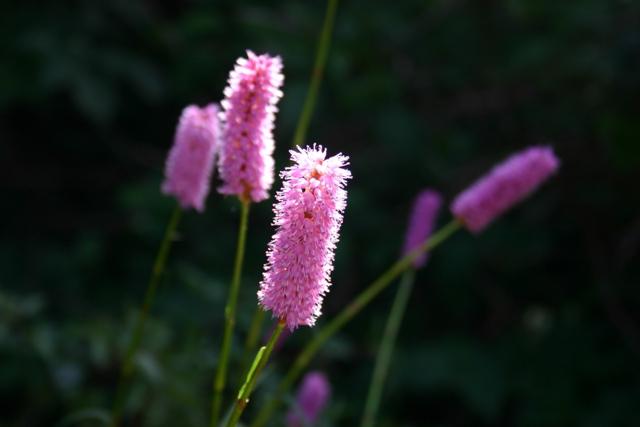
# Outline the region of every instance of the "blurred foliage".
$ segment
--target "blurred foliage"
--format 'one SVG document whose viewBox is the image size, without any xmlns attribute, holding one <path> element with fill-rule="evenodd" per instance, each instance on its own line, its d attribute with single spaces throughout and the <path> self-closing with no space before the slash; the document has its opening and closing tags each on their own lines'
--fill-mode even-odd
<svg viewBox="0 0 640 427">
<path fill-rule="evenodd" d="M 476 238 L 462 232 L 436 252 L 419 278 L 403 328 L 378 426 L 387 426 L 612 426 L 640 426 L 640 290 L 640 2 L 632 0 L 408 0 L 393 3 L 346 0 L 340 4 L 329 63 L 309 138 L 350 156 L 354 176 L 333 278 L 335 284 L 324 305 L 325 319 L 337 311 L 397 256 L 408 208 L 415 193 L 425 185 L 440 189 L 448 199 L 507 153 L 531 143 L 553 143 L 563 161 L 562 172 L 531 199 Z M 112 399 L 121 359 L 172 201 L 158 193 L 163 163 L 181 107 L 220 99 L 230 66 L 248 48 L 283 55 L 286 80 L 276 131 L 278 170 L 286 165 L 288 145 L 303 101 L 325 2 L 273 1 L 42 1 L 4 1 L 0 6 L 0 164 L 3 203 L 0 248 L 0 426 L 102 425 Z M 129 426 L 205 426 L 238 217 L 237 201 L 212 194 L 205 215 L 187 214 L 148 325 L 127 410 Z M 320 425 L 355 425 L 361 413 L 379 336 L 394 291 L 389 290 L 322 351 L 312 368 L 326 370 L 334 386 L 333 402 Z M 252 210 L 236 355 L 252 314 L 266 244 L 270 235 L 270 201 Z M 285 343 L 250 410 L 255 408 L 314 329 L 300 329 Z M 282 425 L 283 413 L 271 424 Z"/>
</svg>

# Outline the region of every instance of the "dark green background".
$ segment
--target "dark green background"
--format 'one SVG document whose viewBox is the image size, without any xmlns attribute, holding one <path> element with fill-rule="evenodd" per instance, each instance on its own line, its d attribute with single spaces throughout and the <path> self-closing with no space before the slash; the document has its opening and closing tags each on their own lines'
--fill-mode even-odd
<svg viewBox="0 0 640 427">
<path fill-rule="evenodd" d="M 391 1 L 348 0 L 340 3 L 332 49 L 309 139 L 351 156 L 353 176 L 331 290 L 325 301 L 322 324 L 397 257 L 412 196 L 426 186 L 439 189 L 448 200 L 505 155 L 530 144 L 552 143 L 562 161 L 562 171 L 536 194 L 477 238 L 461 232 L 434 253 L 427 268 L 420 272 L 401 334 L 378 426 L 575 426 L 604 427 L 640 425 L 640 189 L 640 2 L 633 0 L 475 0 Z M 283 56 L 286 79 L 275 132 L 277 170 L 283 168 L 306 89 L 325 5 L 320 1 L 85 1 L 8 1 L 0 5 L 0 185 L 2 197 L 0 269 L 0 425 L 14 427 L 53 426 L 68 415 L 109 408 L 121 358 L 173 200 L 159 194 L 164 160 L 180 110 L 187 104 L 219 101 L 230 67 L 246 48 Z M 205 214 L 187 213 L 149 323 L 128 408 L 131 426 L 205 426 L 239 212 L 237 201 L 211 193 Z M 311 367 L 326 371 L 335 390 L 321 426 L 355 426 L 360 418 L 380 333 L 395 290 L 390 289 L 326 346 Z M 255 305 L 255 293 L 271 228 L 271 199 L 252 209 L 238 332 L 241 340 Z M 250 407 L 249 416 L 315 329 L 297 330 L 275 357 L 272 371 Z M 87 418 L 74 425 L 101 425 Z M 271 424 L 283 425 L 283 412 Z"/>
</svg>

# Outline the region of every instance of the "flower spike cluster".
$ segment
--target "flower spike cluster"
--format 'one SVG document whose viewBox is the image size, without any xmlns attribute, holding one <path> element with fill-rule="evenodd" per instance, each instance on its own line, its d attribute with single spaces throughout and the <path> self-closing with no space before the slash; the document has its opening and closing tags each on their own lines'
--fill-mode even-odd
<svg viewBox="0 0 640 427">
<path fill-rule="evenodd" d="M 211 104 L 203 108 L 192 105 L 186 107 L 182 113 L 176 131 L 174 143 L 167 157 L 165 168 L 165 179 L 161 187 L 163 193 L 173 195 L 184 209 L 193 208 L 199 212 L 204 212 L 204 202 L 209 192 L 210 180 L 214 164 L 215 155 L 219 145 L 218 140 L 220 135 L 218 117 L 219 112 L 217 104 Z"/>
<path fill-rule="evenodd" d="M 451 206 L 451 211 L 472 233 L 480 233 L 496 218 L 524 199 L 534 191 L 558 169 L 559 161 L 551 147 L 541 146 L 533 146 L 515 154 L 496 166 L 486 175 L 456 197 Z"/>
<path fill-rule="evenodd" d="M 274 208 L 275 215 L 274 224 L 277 229 L 268 247 L 267 262 L 258 294 L 259 301 L 264 308 L 272 311 L 275 317 L 285 320 L 290 330 L 302 325 L 312 326 L 321 312 L 322 300 L 329 288 L 335 249 L 346 203 L 347 194 L 344 187 L 351 174 L 347 168 L 349 158 L 340 154 L 326 159 L 326 151 L 321 145 L 291 150 L 291 158 L 295 164 L 282 171 L 283 186 L 276 196 L 277 202 Z"/>
<path fill-rule="evenodd" d="M 219 162 L 220 176 L 224 182 L 219 191 L 223 194 L 234 195 L 257 202 L 267 199 L 269 191 L 274 181 L 274 161 L 272 156 L 274 148 L 273 130 L 277 103 L 282 95 L 280 88 L 283 84 L 282 63 L 280 57 L 272 57 L 266 54 L 259 56 L 247 50 L 247 58 L 239 58 L 230 74 L 228 85 L 224 91 L 225 98 L 221 103 L 224 110 L 221 116 L 224 122 L 223 146 L 221 150 Z"/>
<path fill-rule="evenodd" d="M 300 427 L 313 425 L 317 422 L 318 417 L 328 402 L 331 392 L 330 384 L 325 374 L 318 371 L 314 371 L 307 374 L 304 378 L 296 397 L 296 408 L 294 408 L 287 414 L 287 427 Z"/>
<path fill-rule="evenodd" d="M 433 190 L 427 189 L 419 193 L 415 200 L 409 221 L 404 245 L 403 254 L 406 255 L 414 249 L 421 245 L 431 235 L 437 216 L 442 204 L 442 198 L 440 194 Z M 424 266 L 428 257 L 428 253 L 424 252 L 413 260 L 413 267 L 417 269 Z"/>
</svg>

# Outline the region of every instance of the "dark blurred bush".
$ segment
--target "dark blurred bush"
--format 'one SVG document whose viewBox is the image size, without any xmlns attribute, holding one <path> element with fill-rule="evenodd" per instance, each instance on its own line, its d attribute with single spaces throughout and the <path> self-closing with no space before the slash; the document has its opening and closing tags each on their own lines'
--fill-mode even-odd
<svg viewBox="0 0 640 427">
<path fill-rule="evenodd" d="M 434 254 L 428 268 L 420 273 L 397 351 L 379 426 L 640 426 L 640 383 L 637 367 L 640 350 L 640 261 L 640 78 L 640 3 L 630 0 L 554 0 L 370 2 L 355 0 L 341 3 L 327 72 L 309 139 L 350 155 L 354 174 L 332 290 L 323 310 L 328 318 L 397 256 L 411 197 L 424 186 L 437 187 L 449 198 L 507 153 L 531 143 L 553 143 L 563 161 L 562 172 L 536 196 L 477 238 L 460 234 Z M 0 7 L 0 140 L 0 181 L 4 198 L 0 247 L 0 425 L 13 427 L 54 425 L 64 419 L 76 425 L 98 425 L 111 402 L 121 356 L 172 201 L 159 194 L 162 166 L 182 106 L 219 100 L 232 62 L 248 48 L 283 55 L 287 83 L 276 130 L 278 169 L 283 167 L 305 91 L 324 9 L 324 2 L 196 1 L 129 2 L 80 0 L 57 2 L 4 2 Z M 212 194 L 206 215 L 187 215 L 137 361 L 138 372 L 128 405 L 134 426 L 205 425 L 237 220 L 237 203 Z M 381 329 L 392 297 L 392 289 L 327 346 L 313 366 L 327 371 L 336 392 L 324 425 L 354 425 L 359 418 Z M 240 321 L 241 334 L 249 323 L 270 230 L 270 202 L 261 203 L 252 213 Z M 282 367 L 315 331 L 301 330 L 287 342 L 275 365 Z M 270 388 L 278 376 L 274 371 L 263 387 Z"/>
</svg>

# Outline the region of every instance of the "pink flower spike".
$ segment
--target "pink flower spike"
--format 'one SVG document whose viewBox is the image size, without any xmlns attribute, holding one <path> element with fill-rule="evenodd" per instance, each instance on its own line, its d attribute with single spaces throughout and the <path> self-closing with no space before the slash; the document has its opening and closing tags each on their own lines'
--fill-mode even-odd
<svg viewBox="0 0 640 427">
<path fill-rule="evenodd" d="M 204 203 L 209 191 L 210 180 L 213 169 L 215 155 L 218 148 L 219 128 L 218 116 L 219 112 L 217 104 L 211 104 L 203 108 L 192 105 L 188 106 L 183 110 L 177 127 L 173 145 L 167 157 L 165 168 L 165 179 L 161 187 L 163 193 L 176 197 L 183 209 L 193 208 L 199 212 L 204 212 Z"/>
<path fill-rule="evenodd" d="M 438 192 L 428 189 L 419 193 L 415 200 L 409 221 L 403 253 L 405 255 L 422 244 L 431 234 L 439 211 L 442 204 L 442 197 Z M 425 251 L 413 260 L 413 267 L 417 269 L 424 266 L 429 256 Z"/>
<path fill-rule="evenodd" d="M 551 147 L 541 146 L 533 146 L 515 154 L 496 166 L 486 175 L 456 197 L 451 206 L 451 211 L 472 233 L 481 233 L 492 221 L 531 194 L 546 180 L 558 170 L 560 164 Z"/>
<path fill-rule="evenodd" d="M 251 199 L 255 203 L 267 199 L 274 180 L 274 161 L 272 156 L 274 149 L 273 130 L 277 103 L 282 95 L 280 88 L 283 83 L 282 62 L 279 56 L 273 57 L 266 54 L 259 56 L 247 50 L 247 58 L 239 58 L 229 76 L 228 85 L 224 91 L 225 98 L 221 103 L 223 110 L 221 116 L 224 122 L 223 144 L 219 161 L 219 170 L 223 184 L 219 189 L 219 193 Z"/>
<path fill-rule="evenodd" d="M 304 378 L 296 397 L 296 407 L 289 411 L 287 418 L 287 427 L 297 427 L 310 426 L 315 424 L 320 414 L 328 402 L 331 392 L 330 384 L 325 374 L 318 371 L 307 373 Z"/>
<path fill-rule="evenodd" d="M 274 225 L 278 227 L 268 247 L 267 262 L 258 294 L 259 301 L 264 308 L 272 311 L 275 317 L 285 320 L 290 330 L 302 325 L 313 326 L 317 317 L 321 314 L 322 301 L 330 286 L 330 275 L 333 269 L 334 253 L 346 203 L 347 194 L 344 187 L 351 174 L 347 168 L 349 158 L 340 154 L 326 159 L 326 151 L 321 145 L 289 151 L 295 164 L 282 171 L 283 186 L 276 196 Z"/>
</svg>

